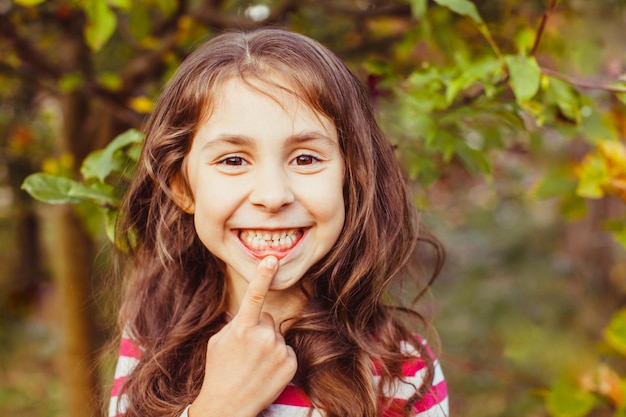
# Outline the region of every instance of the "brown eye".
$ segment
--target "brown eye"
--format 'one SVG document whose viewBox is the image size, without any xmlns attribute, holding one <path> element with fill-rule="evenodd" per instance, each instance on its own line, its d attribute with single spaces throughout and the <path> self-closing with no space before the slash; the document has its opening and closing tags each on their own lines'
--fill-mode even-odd
<svg viewBox="0 0 626 417">
<path fill-rule="evenodd" d="M 301 155 L 297 157 L 296 157 L 295 161 L 296 165 L 309 165 L 314 163 L 316 158 L 310 155 Z"/>
<path fill-rule="evenodd" d="M 237 166 L 243 165 L 245 161 L 240 157 L 230 157 L 223 159 L 221 162 L 226 165 Z"/>
</svg>

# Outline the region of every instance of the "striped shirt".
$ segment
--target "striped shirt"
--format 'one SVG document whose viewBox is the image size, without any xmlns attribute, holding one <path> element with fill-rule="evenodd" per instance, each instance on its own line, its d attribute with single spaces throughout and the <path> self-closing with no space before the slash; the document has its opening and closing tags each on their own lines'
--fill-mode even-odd
<svg viewBox="0 0 626 417">
<path fill-rule="evenodd" d="M 122 390 L 126 377 L 130 374 L 139 361 L 142 351 L 125 335 L 121 341 L 119 356 L 115 372 L 114 381 L 109 409 L 109 417 L 123 417 L 127 399 Z M 419 358 L 414 348 L 408 344 L 403 344 L 405 351 L 415 356 L 414 360 L 406 362 L 402 368 L 404 380 L 399 380 L 385 393 L 387 398 L 391 398 L 393 407 L 385 412 L 382 417 L 397 417 L 393 410 L 406 404 L 407 400 L 415 393 L 415 388 L 422 385 L 426 371 L 426 365 Z M 419 401 L 413 407 L 415 417 L 448 417 L 448 403 L 447 386 L 438 361 L 434 361 L 435 372 L 431 390 Z M 295 385 L 289 383 L 284 390 L 273 403 L 263 413 L 263 417 L 306 417 L 313 406 L 304 391 Z M 314 408 L 311 417 L 324 417 L 324 413 Z M 377 370 L 374 370 L 374 382 L 378 383 L 380 376 Z M 187 410 L 180 416 L 187 417 Z"/>
</svg>

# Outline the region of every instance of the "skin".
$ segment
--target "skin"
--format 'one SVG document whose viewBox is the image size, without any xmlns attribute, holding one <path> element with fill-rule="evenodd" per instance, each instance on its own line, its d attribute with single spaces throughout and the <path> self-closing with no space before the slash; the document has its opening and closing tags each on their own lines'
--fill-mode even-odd
<svg viewBox="0 0 626 417">
<path fill-rule="evenodd" d="M 234 77 L 220 88 L 215 111 L 199 128 L 186 159 L 186 178 L 193 196 L 180 197 L 179 206 L 193 215 L 197 234 L 207 249 L 225 263 L 232 320 L 208 341 L 206 369 L 201 391 L 189 410 L 191 417 L 255 417 L 275 400 L 295 375 L 297 362 L 293 349 L 285 343 L 278 324 L 302 309 L 304 300 L 298 284 L 305 272 L 330 251 L 342 230 L 344 221 L 343 178 L 345 168 L 334 123 L 324 116 L 314 112 L 292 94 L 260 83 L 261 93 Z M 256 246 L 245 240 L 247 235 L 287 234 L 289 231 L 296 236 L 292 243 L 271 244 L 265 239 Z"/>
</svg>

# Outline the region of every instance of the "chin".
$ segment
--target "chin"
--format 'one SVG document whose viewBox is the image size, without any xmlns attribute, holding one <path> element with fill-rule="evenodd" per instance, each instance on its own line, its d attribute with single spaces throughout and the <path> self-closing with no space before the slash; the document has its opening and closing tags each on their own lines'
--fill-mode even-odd
<svg viewBox="0 0 626 417">
<path fill-rule="evenodd" d="M 279 272 L 272 282 L 270 286 L 270 290 L 277 291 L 286 290 L 291 288 L 295 286 L 300 280 L 300 278 L 296 278 L 289 274 L 280 275 L 280 269 Z"/>
</svg>

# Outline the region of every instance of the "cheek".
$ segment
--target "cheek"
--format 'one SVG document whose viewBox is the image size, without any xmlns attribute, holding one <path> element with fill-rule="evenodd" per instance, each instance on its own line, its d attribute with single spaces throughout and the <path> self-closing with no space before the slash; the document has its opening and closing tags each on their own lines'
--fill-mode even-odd
<svg viewBox="0 0 626 417">
<path fill-rule="evenodd" d="M 221 193 L 205 193 L 196 195 L 194 218 L 195 229 L 200 238 L 206 243 L 209 238 L 214 241 L 220 238 L 223 234 L 225 229 L 225 225 L 233 211 L 233 203 Z"/>
<path fill-rule="evenodd" d="M 314 211 L 314 215 L 320 223 L 324 223 L 328 237 L 336 240 L 344 226 L 345 218 L 345 207 L 342 190 L 327 190 L 327 192 L 323 194 L 317 199 L 311 202 L 311 206 Z"/>
</svg>

